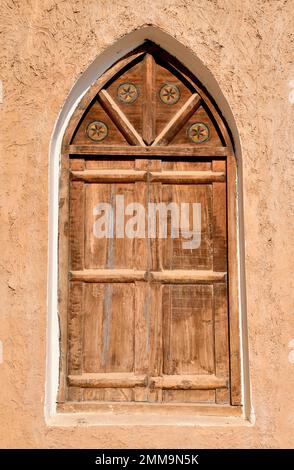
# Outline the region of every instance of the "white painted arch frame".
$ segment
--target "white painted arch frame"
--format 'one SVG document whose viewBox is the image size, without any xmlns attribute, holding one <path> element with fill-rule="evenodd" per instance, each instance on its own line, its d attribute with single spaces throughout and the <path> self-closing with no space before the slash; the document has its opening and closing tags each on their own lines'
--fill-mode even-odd
<svg viewBox="0 0 294 470">
<path fill-rule="evenodd" d="M 145 40 L 150 40 L 175 57 L 195 75 L 214 99 L 229 127 L 233 138 L 235 154 L 237 159 L 237 218 L 239 293 L 239 305 L 241 350 L 242 394 L 244 409 L 244 417 L 249 418 L 253 416 L 251 408 L 248 357 L 247 323 L 246 318 L 246 295 L 245 286 L 243 220 L 241 143 L 233 114 L 227 101 L 213 75 L 195 54 L 177 40 L 159 28 L 152 26 L 145 26 L 124 36 L 100 54 L 81 76 L 72 88 L 57 119 L 52 136 L 49 151 L 49 234 L 48 257 L 48 288 L 47 305 L 48 309 L 45 400 L 45 416 L 47 424 L 54 424 L 56 415 L 56 402 L 58 390 L 59 374 L 59 332 L 58 309 L 58 213 L 60 162 L 62 140 L 69 121 L 81 99 L 102 74 L 121 58 L 142 44 Z"/>
</svg>

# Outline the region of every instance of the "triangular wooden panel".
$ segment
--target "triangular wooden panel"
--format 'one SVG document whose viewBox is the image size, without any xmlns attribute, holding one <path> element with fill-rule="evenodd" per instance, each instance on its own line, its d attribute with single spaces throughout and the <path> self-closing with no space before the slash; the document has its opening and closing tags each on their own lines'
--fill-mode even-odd
<svg viewBox="0 0 294 470">
<path fill-rule="evenodd" d="M 75 135 L 72 143 L 76 145 L 85 145 L 89 144 L 102 145 L 128 145 L 128 143 L 111 119 L 98 102 L 95 100 L 89 110 L 87 111 L 82 119 Z"/>
<path fill-rule="evenodd" d="M 88 93 L 92 100 L 87 103 L 87 94 L 83 99 L 71 125 L 73 130 L 73 136 L 69 143 L 77 146 L 82 145 L 91 146 L 94 152 L 95 147 L 134 146 L 138 147 L 180 145 L 197 149 L 201 146 L 206 147 L 225 147 L 231 145 L 229 136 L 222 120 L 205 91 L 193 76 L 174 59 L 168 54 L 150 43 L 135 52 L 133 57 L 123 59 L 122 67 L 115 66 L 106 73 L 107 79 L 100 78 Z M 75 122 L 79 123 L 74 131 Z M 87 111 L 82 114 L 83 109 Z"/>
<path fill-rule="evenodd" d="M 138 64 L 137 62 L 117 77 L 117 76 L 107 84 L 105 88 L 106 90 L 120 108 L 139 134 L 142 135 L 143 124 L 142 123 L 144 92 L 144 63 L 141 59 Z"/>
<path fill-rule="evenodd" d="M 189 119 L 170 142 L 171 145 L 176 145 L 195 146 L 199 145 L 214 146 L 221 146 L 222 142 L 219 134 L 217 128 L 213 122 L 211 118 L 203 106 L 201 105 L 193 115 Z"/>
<path fill-rule="evenodd" d="M 155 82 L 156 94 L 156 105 L 155 109 L 156 119 L 156 136 L 158 136 L 174 115 L 180 110 L 195 91 L 184 81 L 180 74 L 173 73 L 159 58 L 155 58 L 156 62 L 156 78 Z"/>
</svg>

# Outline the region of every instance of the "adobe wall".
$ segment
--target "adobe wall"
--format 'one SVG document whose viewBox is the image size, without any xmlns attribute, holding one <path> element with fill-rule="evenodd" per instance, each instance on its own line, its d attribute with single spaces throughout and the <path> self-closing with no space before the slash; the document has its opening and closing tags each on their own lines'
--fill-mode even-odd
<svg viewBox="0 0 294 470">
<path fill-rule="evenodd" d="M 294 361 L 288 342 L 294 338 L 293 295 L 293 172 L 289 165 L 293 162 L 294 135 L 293 130 L 294 106 L 294 0 L 156 0 L 149 2 L 140 0 L 24 1 L 0 0 L 0 79 L 3 84 L 3 98 L 0 104 L 1 192 L 1 267 L 0 286 L 1 310 L 0 339 L 3 344 L 3 362 L 0 367 L 0 447 L 196 447 L 294 447 Z M 48 226 L 48 186 L 49 144 L 58 115 L 71 89 L 79 77 L 101 52 L 125 35 L 147 24 L 159 28 L 174 37 L 195 54 L 215 77 L 232 111 L 240 137 L 242 152 L 247 310 L 252 398 L 255 420 L 252 425 L 215 425 L 204 422 L 194 426 L 157 425 L 133 426 L 47 426 L 44 415 L 47 306 Z"/>
</svg>

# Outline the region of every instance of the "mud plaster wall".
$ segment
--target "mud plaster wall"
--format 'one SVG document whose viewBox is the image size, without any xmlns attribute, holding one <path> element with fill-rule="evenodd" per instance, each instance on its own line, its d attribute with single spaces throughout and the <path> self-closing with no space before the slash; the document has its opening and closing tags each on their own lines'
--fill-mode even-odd
<svg viewBox="0 0 294 470">
<path fill-rule="evenodd" d="M 264 0 L 157 0 L 150 2 L 140 0 L 34 1 L 0 0 L 0 78 L 3 84 L 3 99 L 0 105 L 1 191 L 1 310 L 0 339 L 3 344 L 3 361 L 0 367 L 0 447 L 261 447 L 294 446 L 294 368 L 289 341 L 294 338 L 292 261 L 293 249 L 293 172 L 291 177 L 294 142 L 293 124 L 294 110 L 291 88 L 294 83 L 294 0 Z M 169 33 L 194 52 L 215 77 L 233 112 L 242 144 L 248 326 L 252 399 L 256 420 L 253 426 L 138 426 L 52 427 L 46 425 L 44 415 L 46 344 L 48 226 L 48 149 L 55 122 L 69 92 L 80 75 L 102 51 L 124 35 L 146 24 L 151 24 Z"/>
</svg>

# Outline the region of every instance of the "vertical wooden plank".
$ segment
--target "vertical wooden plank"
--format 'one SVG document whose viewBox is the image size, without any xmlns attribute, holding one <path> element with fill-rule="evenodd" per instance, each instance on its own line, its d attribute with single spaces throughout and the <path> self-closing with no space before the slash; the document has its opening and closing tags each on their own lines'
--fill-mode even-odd
<svg viewBox="0 0 294 470">
<path fill-rule="evenodd" d="M 101 283 L 102 284 L 86 284 L 84 287 L 84 318 L 83 341 L 83 372 L 97 372 L 102 370 L 100 364 L 103 346 L 102 344 L 103 318 L 103 304 L 105 284 Z M 105 397 L 104 389 L 85 389 L 83 392 L 83 401 L 94 400 L 103 401 Z"/>
<path fill-rule="evenodd" d="M 167 241 L 159 238 L 159 225 L 157 219 L 156 224 L 156 238 L 148 238 L 148 270 L 159 270 L 159 271 L 163 269 L 162 262 L 163 244 Z M 156 204 L 162 202 L 162 182 L 150 182 L 149 177 L 147 183 L 148 187 L 147 192 L 147 208 L 149 203 L 154 203 Z M 161 160 L 155 159 L 150 159 L 148 166 L 148 172 L 155 171 L 160 172 L 162 168 L 162 164 Z M 148 220 L 149 224 L 151 222 Z"/>
<path fill-rule="evenodd" d="M 227 287 L 223 284 L 215 284 L 213 288 L 214 305 L 215 355 L 215 375 L 226 377 L 229 381 L 229 352 L 228 329 Z M 227 226 L 226 193 L 226 185 L 223 181 L 222 183 L 213 183 L 213 212 L 212 216 L 213 220 L 213 271 L 227 272 Z M 218 389 L 216 392 L 216 403 L 228 403 L 230 396 L 228 389 Z M 212 162 L 212 171 L 226 171 L 226 162 L 223 160 L 216 160 Z"/>
<path fill-rule="evenodd" d="M 61 154 L 61 161 L 60 183 L 59 192 L 59 216 L 58 239 L 58 270 L 59 274 L 58 295 L 58 308 L 60 331 L 60 372 L 58 396 L 58 402 L 64 402 L 66 398 L 67 388 L 67 377 L 68 331 L 68 293 L 69 289 L 68 280 L 69 243 L 69 171 L 68 171 L 70 162 L 68 154 Z"/>
<path fill-rule="evenodd" d="M 212 299 L 212 286 L 208 285 L 165 285 L 163 288 L 163 373 L 170 375 L 193 374 L 197 375 L 202 374 L 212 374 L 215 368 L 214 358 L 213 322 Z M 199 397 L 198 391 L 191 391 L 187 392 L 179 391 L 169 391 L 168 393 L 164 392 L 164 401 L 179 401 L 183 400 L 191 402 L 195 402 Z M 214 401 L 215 394 L 214 391 L 204 396 L 205 401 Z"/>
<path fill-rule="evenodd" d="M 213 270 L 216 271 L 227 272 L 227 226 L 226 193 L 226 182 L 212 182 L 213 198 L 212 216 L 213 224 Z M 226 171 L 226 164 L 224 160 L 219 161 L 213 161 L 212 167 L 213 171 Z"/>
<path fill-rule="evenodd" d="M 82 270 L 84 267 L 84 198 L 84 183 L 80 182 L 72 181 L 70 189 L 70 268 L 73 270 Z"/>
<path fill-rule="evenodd" d="M 134 372 L 140 374 L 148 374 L 148 366 L 150 347 L 150 303 L 148 282 L 144 281 L 137 281 L 135 285 L 135 336 L 134 340 L 135 344 L 135 359 Z M 148 270 L 148 239 L 146 238 L 136 238 L 134 246 L 134 259 L 135 269 L 146 271 Z M 148 189 L 145 182 L 135 182 L 135 188 L 134 199 L 146 208 L 148 199 Z M 147 383 L 145 387 L 134 387 L 134 400 L 139 402 L 147 401 L 148 396 Z M 136 159 L 135 164 L 135 169 L 140 170 L 148 170 L 148 160 L 144 159 Z M 146 213 L 145 222 L 145 234 L 148 221 Z"/>
<path fill-rule="evenodd" d="M 135 374 L 148 374 L 150 346 L 150 301 L 149 286 L 147 282 L 139 281 L 135 283 L 135 339 L 134 337 L 135 345 L 135 363 L 134 370 Z M 145 387 L 134 387 L 134 401 L 142 402 L 147 401 L 148 396 L 147 383 Z"/>
<path fill-rule="evenodd" d="M 147 53 L 144 60 L 144 77 L 143 100 L 143 123 L 142 134 L 144 142 L 148 145 L 151 145 L 154 140 L 156 136 L 156 131 L 155 127 L 156 123 L 156 117 L 155 113 L 156 105 L 156 93 L 155 82 L 156 64 L 152 55 Z"/>
<path fill-rule="evenodd" d="M 83 283 L 76 283 L 74 282 L 70 284 L 69 303 L 68 330 L 68 374 L 70 375 L 82 373 L 82 358 L 83 350 L 82 341 L 83 333 L 82 335 L 83 323 Z M 68 389 L 68 400 L 78 401 L 82 400 L 83 389 L 73 387 Z"/>
<path fill-rule="evenodd" d="M 68 374 L 82 373 L 82 341 L 83 319 L 83 283 L 71 283 L 69 293 L 69 309 L 68 332 Z M 82 270 L 84 267 L 84 184 L 81 182 L 71 182 L 70 189 L 70 202 L 69 206 L 70 212 L 69 216 L 70 224 L 70 268 L 74 270 Z M 76 388 L 72 388 L 68 390 L 68 399 L 73 400 L 82 400 L 83 390 Z"/>
<path fill-rule="evenodd" d="M 101 357 L 101 365 L 105 372 L 131 372 L 134 368 L 134 341 L 135 333 L 134 324 L 135 320 L 134 315 L 134 284 L 114 284 L 105 284 L 105 291 L 103 301 L 103 328 L 102 332 L 103 340 L 103 345 Z M 133 394 L 132 389 L 106 389 L 104 397 L 105 401 L 131 401 Z"/>
<path fill-rule="evenodd" d="M 237 231 L 236 180 L 237 175 L 236 170 L 236 161 L 234 155 L 232 154 L 227 157 L 227 203 L 228 225 L 228 269 L 229 309 L 230 341 L 230 364 L 231 386 L 231 405 L 241 405 L 241 375 L 240 352 L 240 335 L 239 320 L 238 297 L 238 262 Z"/>
<path fill-rule="evenodd" d="M 181 229 L 178 238 L 171 239 L 170 234 L 170 225 L 168 228 L 168 237 L 163 245 L 163 265 L 164 269 L 212 269 L 213 261 L 213 249 L 212 218 L 212 188 L 210 184 L 189 184 L 185 185 L 165 184 L 162 187 L 162 201 L 168 204 L 172 202 L 177 203 L 180 209 L 182 202 L 189 203 L 189 211 L 190 217 L 189 224 L 190 232 L 192 229 L 192 204 L 196 203 L 201 205 L 201 237 L 200 246 L 193 248 L 185 248 L 186 242 L 192 240 L 183 237 Z M 199 224 L 194 229 L 199 230 Z"/>
<path fill-rule="evenodd" d="M 149 297 L 150 321 L 149 344 L 149 358 L 148 375 L 154 377 L 162 375 L 163 358 L 162 335 L 163 335 L 162 328 L 162 285 L 158 284 L 149 284 Z M 162 402 L 162 389 L 153 389 L 151 385 L 148 390 L 148 402 Z"/>
<path fill-rule="evenodd" d="M 222 283 L 213 285 L 213 295 L 214 303 L 213 307 L 214 311 L 215 347 L 215 376 L 225 377 L 229 381 L 229 349 L 228 326 L 227 291 L 227 285 Z M 229 389 L 216 389 L 216 403 L 229 403 L 230 399 L 230 390 Z"/>
<path fill-rule="evenodd" d="M 126 285 L 119 283 L 97 283 L 85 285 L 85 310 L 84 333 L 84 366 L 83 370 L 85 373 L 92 372 L 132 372 L 134 365 L 134 346 L 133 342 L 134 334 L 134 287 L 131 283 Z M 132 395 L 132 389 L 118 389 L 105 388 L 102 390 L 97 389 L 94 391 L 84 391 L 84 399 L 92 400 L 119 401 L 131 401 Z"/>
<path fill-rule="evenodd" d="M 150 312 L 149 367 L 149 376 L 158 376 L 162 374 L 163 355 L 162 342 L 162 285 L 149 283 L 149 306 Z M 157 224 L 157 239 L 152 239 L 148 238 L 148 271 L 152 270 L 159 271 L 163 269 L 162 260 L 163 244 L 166 240 L 158 238 L 158 232 L 159 228 Z M 162 201 L 162 183 L 150 183 L 148 178 L 148 202 L 158 203 Z M 162 390 L 160 389 L 154 390 L 151 386 L 148 391 L 148 402 L 162 402 Z M 148 170 L 151 171 L 162 171 L 162 164 L 161 160 L 153 159 L 149 161 Z"/>
<path fill-rule="evenodd" d="M 86 184 L 85 207 L 85 268 L 89 269 L 94 268 L 105 268 L 113 267 L 113 250 L 114 242 L 113 238 L 106 238 L 108 237 L 98 238 L 94 233 L 94 225 L 102 215 L 102 213 L 97 215 L 94 214 L 94 210 L 97 206 L 98 203 L 104 203 L 112 205 L 113 201 L 112 188 L 113 185 L 109 184 Z M 106 212 L 104 212 L 103 216 L 106 216 Z"/>
</svg>

